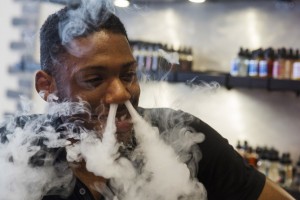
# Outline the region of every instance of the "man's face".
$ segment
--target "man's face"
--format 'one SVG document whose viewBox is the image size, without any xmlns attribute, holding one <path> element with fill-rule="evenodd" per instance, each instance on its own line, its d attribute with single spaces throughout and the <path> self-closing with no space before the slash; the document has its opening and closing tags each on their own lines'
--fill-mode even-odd
<svg viewBox="0 0 300 200">
<path fill-rule="evenodd" d="M 92 34 L 87 37 L 79 38 L 72 41 L 67 47 L 69 54 L 63 58 L 63 66 L 60 66 L 55 75 L 57 94 L 60 100 L 77 101 L 80 99 L 87 102 L 91 109 L 91 116 L 86 125 L 89 129 L 103 130 L 109 109 L 109 104 L 119 104 L 117 114 L 117 119 L 116 123 L 117 129 L 117 137 L 119 141 L 125 141 L 129 139 L 132 128 L 132 124 L 127 109 L 123 103 L 129 99 L 135 108 L 138 104 L 140 90 L 136 75 L 136 63 L 125 35 L 112 33 L 108 31 L 101 31 Z"/>
</svg>

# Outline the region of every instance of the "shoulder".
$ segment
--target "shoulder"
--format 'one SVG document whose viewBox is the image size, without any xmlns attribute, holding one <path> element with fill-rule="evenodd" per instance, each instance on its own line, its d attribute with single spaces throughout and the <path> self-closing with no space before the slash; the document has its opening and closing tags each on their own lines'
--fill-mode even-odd
<svg viewBox="0 0 300 200">
<path fill-rule="evenodd" d="M 220 143 L 228 143 L 226 139 L 222 137 L 219 133 L 206 123 L 200 119 L 188 113 L 181 110 L 175 110 L 168 108 L 152 108 L 148 109 L 142 108 L 138 108 L 138 112 L 149 122 L 154 126 L 159 128 L 160 132 L 166 130 L 171 130 L 175 128 L 182 127 L 188 128 L 190 131 L 195 132 L 201 133 L 205 135 L 205 140 L 199 145 L 205 147 L 211 147 L 211 142 L 214 141 Z"/>
<path fill-rule="evenodd" d="M 37 114 L 32 114 L 30 115 L 20 115 L 16 116 L 10 115 L 11 116 L 6 116 L 1 120 L 0 125 L 0 135 L 1 143 L 5 143 L 6 142 L 8 138 L 6 137 L 11 134 L 12 134 L 19 129 L 23 129 L 25 131 L 27 130 L 32 132 L 37 133 L 41 131 L 45 128 L 50 126 L 56 130 L 61 125 L 61 121 L 59 117 L 49 115 Z"/>
<path fill-rule="evenodd" d="M 162 108 L 156 109 L 141 109 L 139 110 L 146 120 L 150 120 L 154 126 L 158 126 L 161 131 L 168 130 L 172 130 L 173 127 L 180 127 L 184 126 L 193 132 L 204 134 L 204 141 L 198 143 L 201 153 L 201 158 L 198 164 L 198 172 L 197 176 L 200 182 L 202 182 L 207 190 L 208 199 L 229 199 L 233 200 L 238 199 L 257 199 L 262 190 L 265 181 L 265 177 L 254 169 L 246 164 L 243 159 L 234 149 L 224 137 L 211 127 L 200 119 L 188 113 L 182 111 Z"/>
<path fill-rule="evenodd" d="M 203 122 L 203 121 L 190 114 L 185 112 L 181 110 L 176 110 L 168 108 L 144 108 L 138 107 L 138 111 L 147 121 L 151 122 L 155 125 L 163 125 L 167 128 L 173 127 L 175 125 L 180 126 L 178 125 L 187 126 L 194 126 L 199 128 L 197 129 L 202 129 L 199 127 L 207 125 Z"/>
<path fill-rule="evenodd" d="M 5 143 L 7 140 L 7 135 L 11 134 L 18 128 L 24 128 L 27 122 L 31 121 L 37 117 L 37 115 L 24 115 L 18 116 L 8 115 L 10 116 L 6 116 L 2 119 L 1 120 L 0 125 L 0 129 L 1 143 Z"/>
</svg>

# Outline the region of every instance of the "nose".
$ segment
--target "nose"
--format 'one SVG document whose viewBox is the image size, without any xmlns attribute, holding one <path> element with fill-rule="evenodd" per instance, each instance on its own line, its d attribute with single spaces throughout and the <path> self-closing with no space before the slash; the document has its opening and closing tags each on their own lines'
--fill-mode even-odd
<svg viewBox="0 0 300 200">
<path fill-rule="evenodd" d="M 108 104 L 113 104 L 111 103 L 119 104 L 123 103 L 131 98 L 131 96 L 129 92 L 126 87 L 119 78 L 115 78 L 111 80 L 108 86 L 105 97 L 105 103 Z"/>
</svg>

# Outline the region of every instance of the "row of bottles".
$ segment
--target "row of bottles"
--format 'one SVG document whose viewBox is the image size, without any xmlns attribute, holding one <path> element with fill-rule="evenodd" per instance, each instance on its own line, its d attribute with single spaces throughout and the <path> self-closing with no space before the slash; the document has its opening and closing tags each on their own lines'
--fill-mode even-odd
<svg viewBox="0 0 300 200">
<path fill-rule="evenodd" d="M 158 43 L 153 43 L 141 41 L 129 41 L 134 55 L 138 65 L 138 70 L 145 72 L 155 72 L 159 70 L 163 70 L 170 71 L 168 70 L 185 71 L 191 71 L 193 63 L 193 55 L 192 48 L 188 47 L 181 47 L 178 49 L 174 49 L 174 47 L 169 45 Z M 170 66 L 167 62 L 163 57 L 161 50 L 167 53 L 178 53 L 179 65 L 175 66 Z"/>
<path fill-rule="evenodd" d="M 299 50 L 290 48 L 290 49 L 283 48 L 277 49 L 272 48 L 264 49 L 261 48 L 256 50 L 251 51 L 247 49 L 240 48 L 238 55 L 232 60 L 230 74 L 233 76 L 240 76 L 245 77 L 245 76 L 266 78 L 285 79 L 300 80 L 300 59 Z"/>
<path fill-rule="evenodd" d="M 259 171 L 267 176 L 268 178 L 286 188 L 300 191 L 300 156 L 297 162 L 294 165 L 288 152 L 280 154 L 279 151 L 273 148 L 261 147 L 257 147 L 253 149 L 246 140 L 242 145 L 239 140 L 236 148 L 237 152 L 243 157 L 248 164 L 253 166 Z"/>
</svg>

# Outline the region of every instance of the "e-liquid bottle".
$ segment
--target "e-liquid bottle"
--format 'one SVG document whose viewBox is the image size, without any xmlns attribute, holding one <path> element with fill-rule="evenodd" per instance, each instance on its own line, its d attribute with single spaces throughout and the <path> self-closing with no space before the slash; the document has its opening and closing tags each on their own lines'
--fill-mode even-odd
<svg viewBox="0 0 300 200">
<path fill-rule="evenodd" d="M 259 62 L 259 77 L 264 78 L 268 77 L 272 77 L 272 73 L 274 60 L 274 50 L 272 48 L 268 48 L 264 53 L 264 59 Z"/>
<path fill-rule="evenodd" d="M 293 67 L 291 79 L 296 80 L 300 80 L 300 60 L 299 51 L 297 48 L 295 56 L 295 62 L 293 63 Z"/>
<path fill-rule="evenodd" d="M 278 49 L 277 58 L 274 62 L 273 66 L 273 70 L 272 77 L 275 79 L 283 79 L 285 75 L 285 65 L 286 53 L 286 49 L 284 48 L 280 49 Z"/>
<path fill-rule="evenodd" d="M 252 54 L 251 58 L 249 62 L 249 70 L 248 75 L 251 77 L 257 77 L 258 75 L 259 58 L 259 54 L 258 50 L 256 50 L 252 52 Z"/>
<path fill-rule="evenodd" d="M 284 71 L 283 78 L 286 79 L 291 79 L 291 75 L 293 66 L 294 56 L 293 49 L 289 49 L 288 54 L 287 52 L 284 66 Z"/>
<path fill-rule="evenodd" d="M 279 158 L 278 151 L 274 150 L 276 149 L 271 149 L 270 152 L 270 165 L 269 170 L 267 176 L 270 179 L 276 183 L 279 183 L 280 181 L 281 175 L 280 177 L 279 168 Z"/>
<path fill-rule="evenodd" d="M 296 164 L 295 169 L 295 174 L 293 180 L 293 188 L 294 188 L 300 192 L 300 156 Z"/>
<path fill-rule="evenodd" d="M 248 76 L 249 58 L 250 60 L 251 54 L 248 49 L 244 49 L 246 50 L 241 51 L 241 53 L 239 57 L 240 59 L 238 70 L 238 76 L 244 77 Z"/>
<path fill-rule="evenodd" d="M 262 149 L 260 155 L 259 153 L 259 158 L 257 163 L 257 167 L 258 171 L 259 171 L 265 175 L 268 176 L 270 166 L 269 155 L 269 151 L 266 147 Z"/>
<path fill-rule="evenodd" d="M 232 59 L 231 63 L 230 74 L 232 76 L 239 76 L 240 67 L 242 60 L 243 48 L 241 47 L 239 51 L 237 56 L 233 59 Z"/>
</svg>

